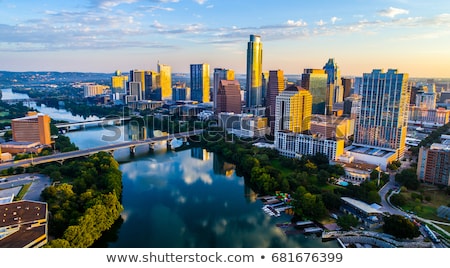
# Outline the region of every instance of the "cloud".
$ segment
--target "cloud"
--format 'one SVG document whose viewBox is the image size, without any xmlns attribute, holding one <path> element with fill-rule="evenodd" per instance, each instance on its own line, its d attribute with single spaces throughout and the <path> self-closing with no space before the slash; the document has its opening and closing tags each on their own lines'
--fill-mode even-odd
<svg viewBox="0 0 450 268">
<path fill-rule="evenodd" d="M 327 24 L 321 19 L 320 21 L 316 22 L 316 25 L 321 26 L 323 26 Z"/>
<path fill-rule="evenodd" d="M 208 1 L 206 0 L 194 0 L 194 2 L 199 3 L 197 4 L 202 5 L 206 3 Z"/>
<path fill-rule="evenodd" d="M 380 16 L 392 18 L 396 17 L 397 15 L 408 14 L 409 14 L 409 11 L 405 9 L 397 8 L 393 7 L 389 7 L 389 8 L 381 10 L 378 13 Z"/>
<path fill-rule="evenodd" d="M 332 24 L 334 24 L 338 21 L 342 20 L 343 19 L 334 16 L 334 18 L 333 16 L 330 20 Z"/>
<path fill-rule="evenodd" d="M 307 26 L 307 23 L 300 19 L 301 20 L 296 21 L 292 20 L 288 20 L 286 23 L 288 26 L 299 27 Z"/>
</svg>

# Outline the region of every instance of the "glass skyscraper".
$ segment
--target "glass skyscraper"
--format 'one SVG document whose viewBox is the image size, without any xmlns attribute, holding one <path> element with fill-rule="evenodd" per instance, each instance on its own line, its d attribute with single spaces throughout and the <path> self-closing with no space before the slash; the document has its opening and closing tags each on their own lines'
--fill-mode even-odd
<svg viewBox="0 0 450 268">
<path fill-rule="evenodd" d="M 362 85 L 360 89 L 360 95 L 362 96 L 361 105 L 361 109 L 356 123 L 354 144 L 380 148 L 395 151 L 397 154 L 397 159 L 403 156 L 405 146 L 408 116 L 409 91 L 408 84 L 408 74 L 398 73 L 397 70 L 390 69 L 386 72 L 376 69 L 369 73 L 363 74 Z"/>
<path fill-rule="evenodd" d="M 210 71 L 209 64 L 190 64 L 190 72 L 191 94 L 191 99 L 200 102 L 210 102 Z"/>
<path fill-rule="evenodd" d="M 261 37 L 257 35 L 250 35 L 250 41 L 248 42 L 247 53 L 247 63 L 246 86 L 246 107 L 258 107 L 262 106 L 262 48 Z"/>
</svg>

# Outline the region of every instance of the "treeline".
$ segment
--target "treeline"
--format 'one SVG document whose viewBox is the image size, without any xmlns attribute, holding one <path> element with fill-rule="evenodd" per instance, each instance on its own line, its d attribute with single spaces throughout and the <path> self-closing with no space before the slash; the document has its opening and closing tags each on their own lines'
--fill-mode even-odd
<svg viewBox="0 0 450 268">
<path fill-rule="evenodd" d="M 105 152 L 100 152 L 87 158 L 81 158 L 66 162 L 62 167 L 57 164 L 48 164 L 41 167 L 41 172 L 48 175 L 54 180 L 60 180 L 60 182 L 45 189 L 42 193 L 43 200 L 48 203 L 49 212 L 49 235 L 56 238 L 48 243 L 45 247 L 74 247 L 85 248 L 90 246 L 101 237 L 102 233 L 110 228 L 119 217 L 123 208 L 120 202 L 122 190 L 122 175 L 117 162 L 112 156 Z"/>
<path fill-rule="evenodd" d="M 346 173 L 341 165 L 330 165 L 326 155 L 304 156 L 300 159 L 281 157 L 276 150 L 264 148 L 257 148 L 250 143 L 239 139 L 225 141 L 225 137 L 218 131 L 213 135 L 207 135 L 213 131 L 205 132 L 202 138 L 202 144 L 208 150 L 221 155 L 228 161 L 236 164 L 236 171 L 238 175 L 243 176 L 248 184 L 259 194 L 273 194 L 277 191 L 290 193 L 294 197 L 295 214 L 297 219 L 306 219 L 319 220 L 328 215 L 328 210 L 335 210 L 339 209 L 341 202 L 340 196 L 348 196 L 360 199 L 367 202 L 379 202 L 380 198 L 378 194 L 379 187 L 375 181 L 370 181 L 363 183 L 359 186 L 350 185 L 346 187 L 337 186 L 331 183 L 334 179 L 340 177 Z M 385 181 L 386 176 L 382 176 Z"/>
</svg>

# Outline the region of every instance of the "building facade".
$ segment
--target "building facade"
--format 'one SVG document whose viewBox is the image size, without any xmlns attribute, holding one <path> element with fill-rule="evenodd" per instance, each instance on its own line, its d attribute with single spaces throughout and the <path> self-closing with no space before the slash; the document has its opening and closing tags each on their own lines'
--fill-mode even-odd
<svg viewBox="0 0 450 268">
<path fill-rule="evenodd" d="M 262 106 L 262 50 L 263 46 L 261 41 L 261 37 L 257 35 L 250 35 L 250 40 L 247 47 L 247 62 L 246 85 L 246 107 L 258 107 Z"/>
<path fill-rule="evenodd" d="M 325 106 L 327 98 L 327 93 L 328 89 L 327 84 L 328 76 L 325 71 L 326 70 L 320 69 L 304 69 L 304 73 L 302 74 L 301 83 L 301 87 L 306 89 L 310 91 L 313 97 L 312 112 L 314 114 L 325 114 Z"/>
<path fill-rule="evenodd" d="M 428 148 L 421 147 L 419 151 L 417 170 L 418 179 L 424 182 L 437 185 L 450 186 L 450 145 L 435 143 Z"/>
<path fill-rule="evenodd" d="M 326 108 L 326 114 L 332 114 L 334 104 L 343 102 L 344 98 L 344 92 L 339 68 L 335 62 L 334 58 L 330 58 L 323 68 L 327 74 L 327 85 Z"/>
<path fill-rule="evenodd" d="M 393 69 L 389 69 L 386 73 L 381 70 L 373 70 L 372 73 L 365 73 L 363 76 L 363 83 L 360 94 L 362 98 L 360 112 L 356 120 L 354 145 L 359 145 L 372 147 L 394 152 L 398 160 L 404 155 L 408 117 L 408 107 L 410 94 L 408 84 L 408 74 L 399 73 Z"/>
<path fill-rule="evenodd" d="M 171 66 L 164 64 L 160 64 L 159 61 L 157 65 L 158 69 L 157 70 L 159 74 L 160 78 L 161 98 L 161 100 L 170 100 L 172 97 L 172 75 Z"/>
<path fill-rule="evenodd" d="M 29 113 L 29 115 L 25 117 L 11 120 L 12 132 L 13 136 L 13 140 L 17 142 L 39 142 L 44 145 L 51 145 L 50 123 L 51 119 L 49 116 L 41 113 Z"/>
<path fill-rule="evenodd" d="M 235 80 L 235 74 L 234 70 L 221 68 L 216 68 L 214 69 L 213 78 L 213 93 L 212 91 L 214 109 L 216 109 L 217 97 L 217 92 L 219 88 L 220 81 L 223 80 Z"/>
<path fill-rule="evenodd" d="M 191 94 L 191 99 L 195 101 L 202 102 L 210 102 L 210 69 L 209 64 L 202 63 L 204 64 L 190 64 L 190 72 Z"/>
<path fill-rule="evenodd" d="M 310 128 L 310 124 L 312 112 L 312 96 L 309 91 L 298 86 L 290 86 L 283 91 L 276 97 L 275 118 L 275 132 L 283 130 L 291 131 L 297 133 L 308 131 Z"/>
<path fill-rule="evenodd" d="M 275 134 L 275 144 L 276 148 L 281 155 L 293 158 L 300 158 L 304 155 L 315 155 L 319 153 L 327 156 L 331 160 L 335 160 L 344 153 L 344 140 L 329 140 L 321 138 L 317 136 L 301 134 L 288 131 L 276 131 Z"/>
<path fill-rule="evenodd" d="M 284 72 L 281 70 L 270 70 L 268 77 L 268 82 L 266 96 L 266 115 L 268 119 L 271 129 L 271 133 L 274 134 L 275 124 L 276 97 L 285 89 L 285 83 Z"/>
<path fill-rule="evenodd" d="M 107 91 L 109 88 L 109 86 L 93 84 L 87 84 L 83 86 L 83 91 L 85 99 L 86 98 L 104 94 L 106 89 Z"/>
<path fill-rule="evenodd" d="M 122 75 L 121 71 L 119 70 L 117 70 L 113 76 L 111 78 L 111 87 L 113 91 L 113 93 L 125 93 L 126 88 L 128 80 L 129 79 L 127 75 Z"/>
<path fill-rule="evenodd" d="M 219 87 L 217 93 L 217 98 L 216 113 L 227 112 L 232 112 L 237 114 L 241 114 L 241 104 L 240 85 L 237 80 L 220 80 Z"/>
</svg>

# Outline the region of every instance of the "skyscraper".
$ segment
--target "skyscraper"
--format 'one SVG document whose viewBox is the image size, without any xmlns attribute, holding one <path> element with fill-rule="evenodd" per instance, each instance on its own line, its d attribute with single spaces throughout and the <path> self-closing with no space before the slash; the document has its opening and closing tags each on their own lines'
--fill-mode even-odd
<svg viewBox="0 0 450 268">
<path fill-rule="evenodd" d="M 141 70 L 131 70 L 130 73 L 130 80 L 128 84 L 128 95 L 133 95 L 137 97 L 137 100 L 142 100 L 145 96 L 145 72 L 147 71 Z M 139 87 L 139 93 L 135 90 Z M 133 88 L 131 88 L 131 85 L 133 85 Z M 138 85 L 137 83 L 139 83 L 139 86 Z"/>
<path fill-rule="evenodd" d="M 246 107 L 258 107 L 262 106 L 262 48 L 261 37 L 257 35 L 250 35 L 250 41 L 248 42 L 247 53 L 247 62 L 246 85 Z"/>
<path fill-rule="evenodd" d="M 292 85 L 280 93 L 276 98 L 275 128 L 275 132 L 285 130 L 297 133 L 301 133 L 310 129 L 310 123 L 312 111 L 312 96 L 309 91 L 298 86 Z"/>
<path fill-rule="evenodd" d="M 221 68 L 216 68 L 214 69 L 213 78 L 213 101 L 214 109 L 218 108 L 217 107 L 217 93 L 219 86 L 221 80 L 235 80 L 235 74 L 234 70 Z"/>
<path fill-rule="evenodd" d="M 158 68 L 158 72 L 160 76 L 161 97 L 162 100 L 167 100 L 172 98 L 172 83 L 171 72 L 171 68 L 169 65 L 161 64 L 158 62 L 157 66 Z"/>
<path fill-rule="evenodd" d="M 275 124 L 275 115 L 276 101 L 276 97 L 285 89 L 284 72 L 281 70 L 269 70 L 268 80 L 266 102 L 266 115 L 269 121 L 269 125 L 271 128 L 271 133 L 274 134 Z"/>
<path fill-rule="evenodd" d="M 325 114 L 325 105 L 327 98 L 327 84 L 328 76 L 325 71 L 326 70 L 320 69 L 304 69 L 304 73 L 302 75 L 301 83 L 301 87 L 309 90 L 313 97 L 312 112 L 314 114 Z"/>
<path fill-rule="evenodd" d="M 111 78 L 111 87 L 113 91 L 113 93 L 125 93 L 126 85 L 128 81 L 128 76 L 126 75 L 122 75 L 121 71 L 119 70 L 117 70 L 113 76 Z"/>
<path fill-rule="evenodd" d="M 376 69 L 369 73 L 364 73 L 360 95 L 362 96 L 361 105 L 361 109 L 356 123 L 354 144 L 380 148 L 395 152 L 397 160 L 403 156 L 405 146 L 408 116 L 408 106 L 410 94 L 408 84 L 408 74 L 398 73 L 397 70 L 390 69 L 386 72 Z"/>
<path fill-rule="evenodd" d="M 326 72 L 328 76 L 327 81 L 328 88 L 326 104 L 326 113 L 331 114 L 333 110 L 333 105 L 336 103 L 341 103 L 344 99 L 344 95 L 340 73 L 340 70 L 336 63 L 335 64 L 334 58 L 330 58 L 323 68 Z"/>
<path fill-rule="evenodd" d="M 29 112 L 28 116 L 22 118 L 18 118 L 11 120 L 11 123 L 13 140 L 17 142 L 39 142 L 44 145 L 49 145 L 53 142 L 51 141 L 50 124 L 51 118 L 45 114 L 34 112 Z"/>
<path fill-rule="evenodd" d="M 227 112 L 232 112 L 236 114 L 241 114 L 241 104 L 240 85 L 237 80 L 221 80 L 219 86 L 217 94 L 217 106 L 216 113 Z"/>
<path fill-rule="evenodd" d="M 191 99 L 200 102 L 210 102 L 210 69 L 209 64 L 202 63 L 204 64 L 190 64 L 190 72 L 191 94 Z"/>
</svg>

